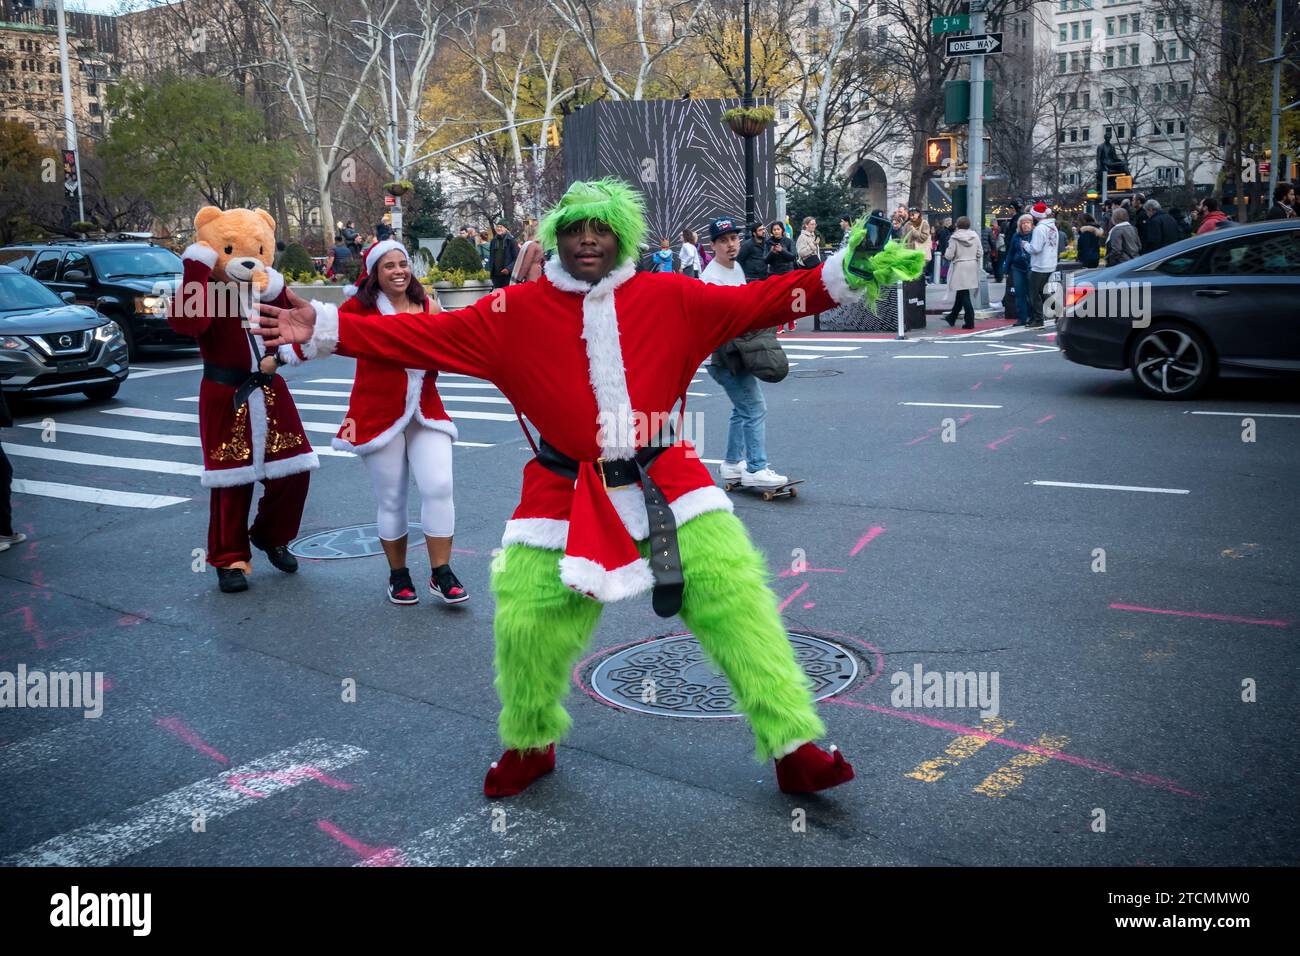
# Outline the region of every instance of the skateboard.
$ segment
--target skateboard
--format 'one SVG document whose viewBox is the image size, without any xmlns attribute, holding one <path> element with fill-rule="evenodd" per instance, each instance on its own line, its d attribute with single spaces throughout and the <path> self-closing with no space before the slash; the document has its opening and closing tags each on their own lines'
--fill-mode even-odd
<svg viewBox="0 0 1300 956">
<path fill-rule="evenodd" d="M 761 494 L 765 501 L 770 501 L 775 498 L 787 496 L 793 498 L 797 497 L 797 490 L 795 486 L 807 480 L 803 479 L 794 479 L 782 485 L 765 487 L 757 486 L 744 486 L 739 479 L 725 480 L 724 490 L 730 492 L 737 489 Z"/>
</svg>

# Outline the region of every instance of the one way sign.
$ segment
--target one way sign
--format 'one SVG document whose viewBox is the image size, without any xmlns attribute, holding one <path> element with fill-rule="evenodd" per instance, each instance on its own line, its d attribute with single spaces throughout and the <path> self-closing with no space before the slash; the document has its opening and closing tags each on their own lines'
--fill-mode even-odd
<svg viewBox="0 0 1300 956">
<path fill-rule="evenodd" d="M 992 34 L 972 35 L 945 38 L 946 56 L 970 56 L 980 54 L 996 54 L 1002 52 L 1002 34 L 997 32 Z"/>
</svg>

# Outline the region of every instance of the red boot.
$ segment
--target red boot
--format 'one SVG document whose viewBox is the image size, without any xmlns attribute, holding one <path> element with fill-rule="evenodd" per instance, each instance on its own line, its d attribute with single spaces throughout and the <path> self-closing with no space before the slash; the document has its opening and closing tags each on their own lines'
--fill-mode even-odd
<svg viewBox="0 0 1300 956">
<path fill-rule="evenodd" d="M 492 764 L 485 778 L 484 789 L 485 795 L 492 798 L 509 797 L 522 792 L 536 779 L 554 770 L 555 764 L 555 750 L 553 742 L 545 751 L 538 750 L 522 751 L 512 749 L 506 751 L 498 761 Z"/>
<path fill-rule="evenodd" d="M 804 744 L 792 753 L 776 761 L 777 780 L 781 791 L 788 793 L 811 793 L 839 785 L 855 778 L 853 768 L 843 757 L 842 753 L 833 744 L 829 754 L 810 742 Z"/>
</svg>

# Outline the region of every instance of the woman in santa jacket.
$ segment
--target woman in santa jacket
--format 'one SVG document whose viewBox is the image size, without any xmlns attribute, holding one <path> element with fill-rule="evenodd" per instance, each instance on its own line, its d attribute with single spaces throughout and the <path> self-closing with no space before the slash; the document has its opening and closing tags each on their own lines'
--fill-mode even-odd
<svg viewBox="0 0 1300 956">
<path fill-rule="evenodd" d="M 408 605 L 420 601 L 406 565 L 408 523 L 407 496 L 410 477 L 414 477 L 421 498 L 421 523 L 432 568 L 429 591 L 447 605 L 464 603 L 470 596 L 450 567 L 454 521 L 452 448 L 458 430 L 446 411 L 436 388 L 437 371 L 405 369 L 384 362 L 358 359 L 347 415 L 331 445 L 360 456 L 368 469 L 378 505 L 377 532 L 390 567 L 388 598 L 393 604 Z M 414 276 L 406 248 L 391 238 L 374 244 L 363 253 L 363 268 L 353 295 L 339 310 L 354 315 L 434 314 L 442 310 Z M 313 357 L 310 349 L 293 356 L 299 360 Z"/>
</svg>

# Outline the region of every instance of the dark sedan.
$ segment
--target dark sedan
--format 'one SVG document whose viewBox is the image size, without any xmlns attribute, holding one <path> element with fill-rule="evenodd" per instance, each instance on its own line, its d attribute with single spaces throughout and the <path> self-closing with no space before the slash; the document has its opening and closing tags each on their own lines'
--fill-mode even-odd
<svg viewBox="0 0 1300 956">
<path fill-rule="evenodd" d="M 93 400 L 111 399 L 130 372 L 126 343 L 119 326 L 87 307 L 72 304 L 70 291 L 62 298 L 25 274 L 0 265 L 0 386 L 7 395 L 33 397 L 81 392 Z"/>
<path fill-rule="evenodd" d="M 1068 276 L 1062 298 L 1051 311 L 1057 315 L 1057 343 L 1068 360 L 1095 367 L 1131 371 L 1142 391 L 1162 399 L 1190 399 L 1216 377 L 1266 377 L 1300 375 L 1300 220 L 1290 219 L 1242 225 L 1190 238 L 1118 265 Z"/>
</svg>

